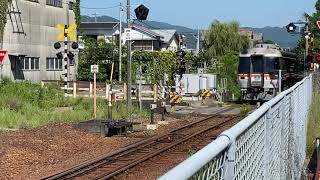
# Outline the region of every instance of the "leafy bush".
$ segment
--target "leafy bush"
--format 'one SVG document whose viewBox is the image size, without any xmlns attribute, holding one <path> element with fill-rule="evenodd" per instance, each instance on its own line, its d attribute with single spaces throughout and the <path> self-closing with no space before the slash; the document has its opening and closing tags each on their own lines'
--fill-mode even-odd
<svg viewBox="0 0 320 180">
<path fill-rule="evenodd" d="M 73 123 L 91 119 L 93 116 L 93 103 L 91 98 L 65 98 L 62 91 L 56 86 L 50 85 L 42 87 L 38 84 L 33 84 L 30 82 L 23 82 L 19 83 L 13 82 L 9 82 L 5 83 L 2 83 L 0 87 L 0 128 L 32 128 L 54 123 Z M 116 119 L 124 119 L 128 117 L 128 114 L 126 106 L 124 102 L 116 102 L 113 107 L 113 117 Z M 98 118 L 107 118 L 107 103 L 105 99 L 97 98 L 97 114 Z M 137 109 L 134 109 L 134 113 L 138 115 L 138 117 L 145 117 L 149 114 L 143 111 L 141 114 Z M 62 107 L 68 107 L 66 108 L 60 108 Z"/>
<path fill-rule="evenodd" d="M 252 109 L 252 107 L 248 104 L 242 104 L 240 108 L 240 116 L 241 118 L 245 118 Z"/>
</svg>

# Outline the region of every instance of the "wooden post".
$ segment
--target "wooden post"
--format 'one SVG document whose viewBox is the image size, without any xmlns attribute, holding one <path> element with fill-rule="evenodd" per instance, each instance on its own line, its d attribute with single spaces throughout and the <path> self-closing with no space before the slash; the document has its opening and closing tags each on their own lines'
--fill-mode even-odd
<svg viewBox="0 0 320 180">
<path fill-rule="evenodd" d="M 76 98 L 77 94 L 77 83 L 75 80 L 73 83 L 73 97 Z"/>
<path fill-rule="evenodd" d="M 124 83 L 124 89 L 123 87 L 124 97 L 125 102 L 127 99 L 127 92 L 128 88 L 127 90 L 127 85 L 128 84 Z"/>
<path fill-rule="evenodd" d="M 153 91 L 153 99 L 155 103 L 157 100 L 157 86 L 158 85 L 154 84 Z"/>
<path fill-rule="evenodd" d="M 105 96 L 106 100 L 110 101 L 109 100 L 110 88 L 110 86 L 107 82 L 106 85 L 106 95 Z"/>
<path fill-rule="evenodd" d="M 90 97 L 92 97 L 93 91 L 93 85 L 91 81 L 90 81 L 89 94 Z"/>
<path fill-rule="evenodd" d="M 96 119 L 97 115 L 96 111 L 97 113 L 96 105 L 96 72 L 93 73 L 94 75 L 93 90 L 93 97 L 94 103 L 93 101 L 94 108 L 93 106 L 94 110 L 94 119 Z"/>
</svg>

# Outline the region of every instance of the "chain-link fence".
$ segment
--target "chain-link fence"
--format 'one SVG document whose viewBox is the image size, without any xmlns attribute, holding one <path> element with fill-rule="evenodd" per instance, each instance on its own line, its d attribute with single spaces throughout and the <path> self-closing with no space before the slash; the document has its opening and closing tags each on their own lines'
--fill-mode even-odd
<svg viewBox="0 0 320 180">
<path fill-rule="evenodd" d="M 230 129 L 222 133 L 217 139 L 163 176 L 159 178 L 160 180 L 183 179 L 221 179 L 228 180 L 265 179 L 269 180 L 273 179 L 277 180 L 286 179 L 300 179 L 302 174 L 305 157 L 308 113 L 312 97 L 312 74 L 291 88 L 283 92 L 273 99 L 263 105 L 253 113 Z"/>
</svg>

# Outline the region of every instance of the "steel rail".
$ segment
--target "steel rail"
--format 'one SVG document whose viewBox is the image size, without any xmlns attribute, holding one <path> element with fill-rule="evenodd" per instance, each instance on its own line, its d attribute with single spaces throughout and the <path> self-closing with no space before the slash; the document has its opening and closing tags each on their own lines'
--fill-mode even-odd
<svg viewBox="0 0 320 180">
<path fill-rule="evenodd" d="M 159 135 L 154 137 L 143 140 L 128 146 L 120 149 L 116 151 L 85 162 L 66 170 L 64 170 L 58 173 L 54 174 L 41 178 L 46 180 L 63 179 L 67 178 L 71 175 L 77 176 L 106 164 L 116 162 L 115 160 L 124 156 L 128 155 L 153 144 L 158 142 L 160 140 L 170 136 L 171 135 L 180 135 L 175 133 L 186 129 L 198 124 L 209 120 L 216 117 L 222 113 L 227 112 L 233 108 L 223 108 L 215 113 L 214 115 L 205 118 L 186 125 L 171 131 L 163 135 Z M 211 126 L 207 128 L 189 136 L 173 144 L 164 147 L 159 150 L 159 152 L 147 153 L 147 155 L 133 162 L 127 164 L 120 167 L 115 171 L 108 175 L 107 175 L 101 177 L 99 178 L 103 179 L 109 178 L 122 172 L 136 165 L 153 157 L 175 146 L 184 142 L 193 137 L 203 133 L 213 128 L 217 128 L 225 123 L 229 122 L 230 120 L 236 117 L 232 117 L 222 123 Z"/>
</svg>

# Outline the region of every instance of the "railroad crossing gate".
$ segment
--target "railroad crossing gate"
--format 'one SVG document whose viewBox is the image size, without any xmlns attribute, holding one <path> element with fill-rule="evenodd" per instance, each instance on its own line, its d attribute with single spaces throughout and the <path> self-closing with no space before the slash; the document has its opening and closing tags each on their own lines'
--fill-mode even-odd
<svg viewBox="0 0 320 180">
<path fill-rule="evenodd" d="M 201 97 L 203 98 L 210 97 L 212 94 L 210 90 L 202 90 L 201 93 Z"/>
<path fill-rule="evenodd" d="M 169 98 L 170 96 L 170 104 L 173 106 L 182 102 L 182 96 L 176 92 L 171 92 Z"/>
</svg>

